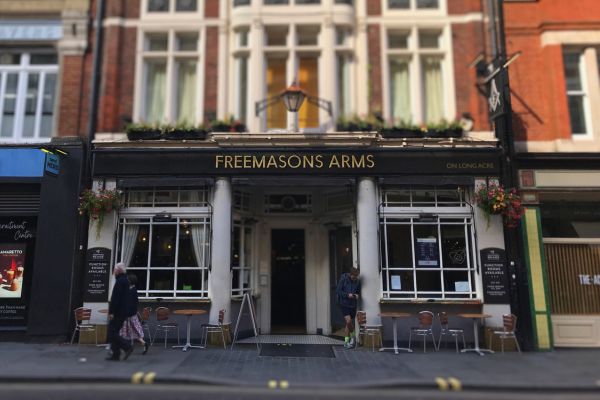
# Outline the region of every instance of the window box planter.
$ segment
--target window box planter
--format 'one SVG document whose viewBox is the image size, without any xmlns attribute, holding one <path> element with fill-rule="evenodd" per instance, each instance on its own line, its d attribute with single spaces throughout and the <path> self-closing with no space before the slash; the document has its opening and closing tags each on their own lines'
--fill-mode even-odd
<svg viewBox="0 0 600 400">
<path fill-rule="evenodd" d="M 426 137 L 433 138 L 458 138 L 462 137 L 463 132 L 462 128 L 453 128 L 455 129 L 433 130 L 428 130 L 426 133 Z"/>
<path fill-rule="evenodd" d="M 161 139 L 161 130 L 157 128 L 128 128 L 126 133 L 129 140 L 133 141 L 140 140 L 157 140 Z"/>
<path fill-rule="evenodd" d="M 164 132 L 164 138 L 170 140 L 202 140 L 206 139 L 207 131 L 202 129 L 175 129 L 169 130 Z"/>
<path fill-rule="evenodd" d="M 385 128 L 380 130 L 380 135 L 384 138 L 420 138 L 424 137 L 424 132 L 418 129 L 402 128 Z"/>
</svg>

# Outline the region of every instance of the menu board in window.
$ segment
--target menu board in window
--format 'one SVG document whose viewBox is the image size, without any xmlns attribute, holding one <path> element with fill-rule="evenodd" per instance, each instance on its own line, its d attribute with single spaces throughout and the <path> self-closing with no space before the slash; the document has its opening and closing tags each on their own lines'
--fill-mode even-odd
<svg viewBox="0 0 600 400">
<path fill-rule="evenodd" d="M 436 238 L 417 238 L 416 243 L 416 250 L 415 248 L 417 263 L 418 266 L 427 267 L 437 267 L 439 263 L 438 243 Z"/>
</svg>

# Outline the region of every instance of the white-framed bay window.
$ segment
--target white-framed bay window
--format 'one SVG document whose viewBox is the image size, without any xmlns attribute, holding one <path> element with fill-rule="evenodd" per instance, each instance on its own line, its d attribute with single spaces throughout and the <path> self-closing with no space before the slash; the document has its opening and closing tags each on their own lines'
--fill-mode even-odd
<svg viewBox="0 0 600 400">
<path fill-rule="evenodd" d="M 232 44 L 233 69 L 233 75 L 232 80 L 234 84 L 232 88 L 233 92 L 233 114 L 237 119 L 245 124 L 248 124 L 248 109 L 253 110 L 249 105 L 249 92 L 250 44 L 251 39 L 249 26 L 243 25 L 235 28 L 231 36 Z"/>
<path fill-rule="evenodd" d="M 120 212 L 116 248 L 116 262 L 125 262 L 129 273 L 136 275 L 138 282 L 137 287 L 140 298 L 187 299 L 209 298 L 209 275 L 211 228 L 211 210 L 207 201 L 209 194 L 208 189 L 147 188 L 130 190 L 125 195 L 126 201 L 125 206 Z"/>
<path fill-rule="evenodd" d="M 176 15 L 197 15 L 202 13 L 203 5 L 203 0 L 142 0 L 142 16 L 147 17 L 153 17 L 155 16 L 159 18 L 175 14 Z"/>
<path fill-rule="evenodd" d="M 572 137 L 578 139 L 592 137 L 592 112 L 590 104 L 590 96 L 589 92 L 590 88 L 588 82 L 588 74 L 589 64 L 593 64 L 598 58 L 597 54 L 593 54 L 589 55 L 590 52 L 597 53 L 597 49 L 593 48 L 584 50 L 580 48 L 565 47 L 563 50 L 563 62 L 570 123 Z"/>
<path fill-rule="evenodd" d="M 49 141 L 52 135 L 54 121 L 58 67 L 57 56 L 55 51 L 43 49 L 30 49 L 24 50 L 0 49 L 0 142 Z"/>
<path fill-rule="evenodd" d="M 382 190 L 382 199 L 380 217 L 381 288 L 383 298 L 400 300 L 425 299 L 470 300 L 478 298 L 476 287 L 476 249 L 472 210 L 463 197 L 465 192 L 454 189 L 434 188 L 388 188 Z"/>
<path fill-rule="evenodd" d="M 138 41 L 139 52 L 136 87 L 136 120 L 149 123 L 171 123 L 196 124 L 202 120 L 202 94 L 203 86 L 201 77 L 203 72 L 201 53 L 202 29 L 189 27 L 183 24 L 180 28 L 160 30 L 143 30 Z"/>
<path fill-rule="evenodd" d="M 446 24 L 435 25 L 401 25 L 387 26 L 382 37 L 384 51 L 383 84 L 385 116 L 390 123 L 437 123 L 443 120 L 449 120 L 454 118 L 455 111 L 454 90 L 451 68 L 450 39 L 450 26 Z"/>
</svg>

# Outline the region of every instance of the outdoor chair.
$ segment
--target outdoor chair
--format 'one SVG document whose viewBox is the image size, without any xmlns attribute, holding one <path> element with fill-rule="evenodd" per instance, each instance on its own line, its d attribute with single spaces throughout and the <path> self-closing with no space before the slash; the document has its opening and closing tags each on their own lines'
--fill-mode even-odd
<svg viewBox="0 0 600 400">
<path fill-rule="evenodd" d="M 218 324 L 212 324 L 206 323 L 201 325 L 201 334 L 203 337 L 203 346 L 207 348 L 208 333 L 221 333 L 224 348 L 226 349 L 226 343 L 225 339 L 223 322 L 224 322 L 225 311 L 226 310 L 222 309 L 219 311 Z"/>
<path fill-rule="evenodd" d="M 152 339 L 152 336 L 149 323 L 150 318 L 152 310 L 152 307 L 144 307 L 141 312 L 138 316 L 143 329 L 148 335 L 148 339 L 151 343 Z"/>
<path fill-rule="evenodd" d="M 430 311 L 422 311 L 418 313 L 419 325 L 416 327 L 411 327 L 409 337 L 409 348 L 411 348 L 412 335 L 423 336 L 423 348 L 426 353 L 426 340 L 428 336 L 431 336 L 435 352 L 437 351 L 436 340 L 434 336 L 432 327 L 433 325 L 433 320 L 434 314 Z"/>
<path fill-rule="evenodd" d="M 373 353 L 375 349 L 375 342 L 374 338 L 378 338 L 380 347 L 383 347 L 382 336 L 380 330 L 380 326 L 371 326 L 367 325 L 367 317 L 365 311 L 358 311 L 356 315 L 356 319 L 358 328 L 357 339 L 357 344 L 354 349 L 356 349 L 361 341 L 361 334 L 363 338 L 371 336 L 372 349 Z"/>
<path fill-rule="evenodd" d="M 497 335 L 501 341 L 501 350 L 504 354 L 504 340 L 509 339 L 513 339 L 515 343 L 517 349 L 520 354 L 521 352 L 520 347 L 517 339 L 515 334 L 516 328 L 517 319 L 516 315 L 512 314 L 504 314 L 503 317 L 503 330 L 499 331 L 493 331 L 490 338 L 490 350 L 492 347 L 493 338 Z"/>
<path fill-rule="evenodd" d="M 177 343 L 180 344 L 180 339 L 179 328 L 177 322 L 171 321 L 169 320 L 170 316 L 170 309 L 166 307 L 158 307 L 156 310 L 156 325 L 154 334 L 151 340 L 151 344 L 152 346 L 159 332 L 162 332 L 164 336 L 164 346 L 166 349 L 167 340 L 169 332 L 176 331 L 177 335 Z"/>
<path fill-rule="evenodd" d="M 465 338 L 463 329 L 457 328 L 450 329 L 449 326 L 448 316 L 446 312 L 439 312 L 438 316 L 440 324 L 440 334 L 438 343 L 437 348 L 440 349 L 442 338 L 442 336 L 449 336 L 455 339 L 456 350 L 457 354 L 459 352 L 458 341 L 459 336 L 462 337 L 463 344 L 463 348 L 466 348 Z M 446 348 L 448 342 L 446 339 L 445 344 Z"/>
<path fill-rule="evenodd" d="M 78 343 L 79 346 L 81 336 L 81 332 L 95 332 L 95 337 L 96 345 L 98 345 L 98 339 L 97 330 L 95 325 L 90 323 L 91 313 L 91 309 L 82 307 L 74 309 L 75 325 L 70 344 L 73 344 L 76 333 L 79 332 Z"/>
</svg>

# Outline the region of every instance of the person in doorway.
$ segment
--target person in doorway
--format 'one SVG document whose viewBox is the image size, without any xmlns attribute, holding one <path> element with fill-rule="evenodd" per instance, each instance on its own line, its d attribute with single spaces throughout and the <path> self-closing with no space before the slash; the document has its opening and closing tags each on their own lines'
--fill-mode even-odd
<svg viewBox="0 0 600 400">
<path fill-rule="evenodd" d="M 144 334 L 142 325 L 138 316 L 138 304 L 139 300 L 136 286 L 137 284 L 137 276 L 133 274 L 129 274 L 128 277 L 129 285 L 128 312 L 128 316 L 120 331 L 120 335 L 131 342 L 137 341 L 144 346 L 143 354 L 145 355 L 148 351 L 149 345 L 144 339 Z"/>
<path fill-rule="evenodd" d="M 112 293 L 109 308 L 109 316 L 108 339 L 111 344 L 112 355 L 107 358 L 107 360 L 115 361 L 119 361 L 121 349 L 123 349 L 125 353 L 123 360 L 125 360 L 132 354 L 133 347 L 128 340 L 120 336 L 120 330 L 128 316 L 129 308 L 128 309 L 129 297 L 129 282 L 126 275 L 126 268 L 124 263 L 118 263 L 114 266 L 113 274 L 115 278 L 115 282 Z"/>
<path fill-rule="evenodd" d="M 343 273 L 337 285 L 336 292 L 340 308 L 345 321 L 345 341 L 344 346 L 346 349 L 353 348 L 356 344 L 354 324 L 354 320 L 356 316 L 357 307 L 361 286 L 359 279 L 359 272 L 357 268 L 352 268 L 349 273 Z"/>
</svg>

